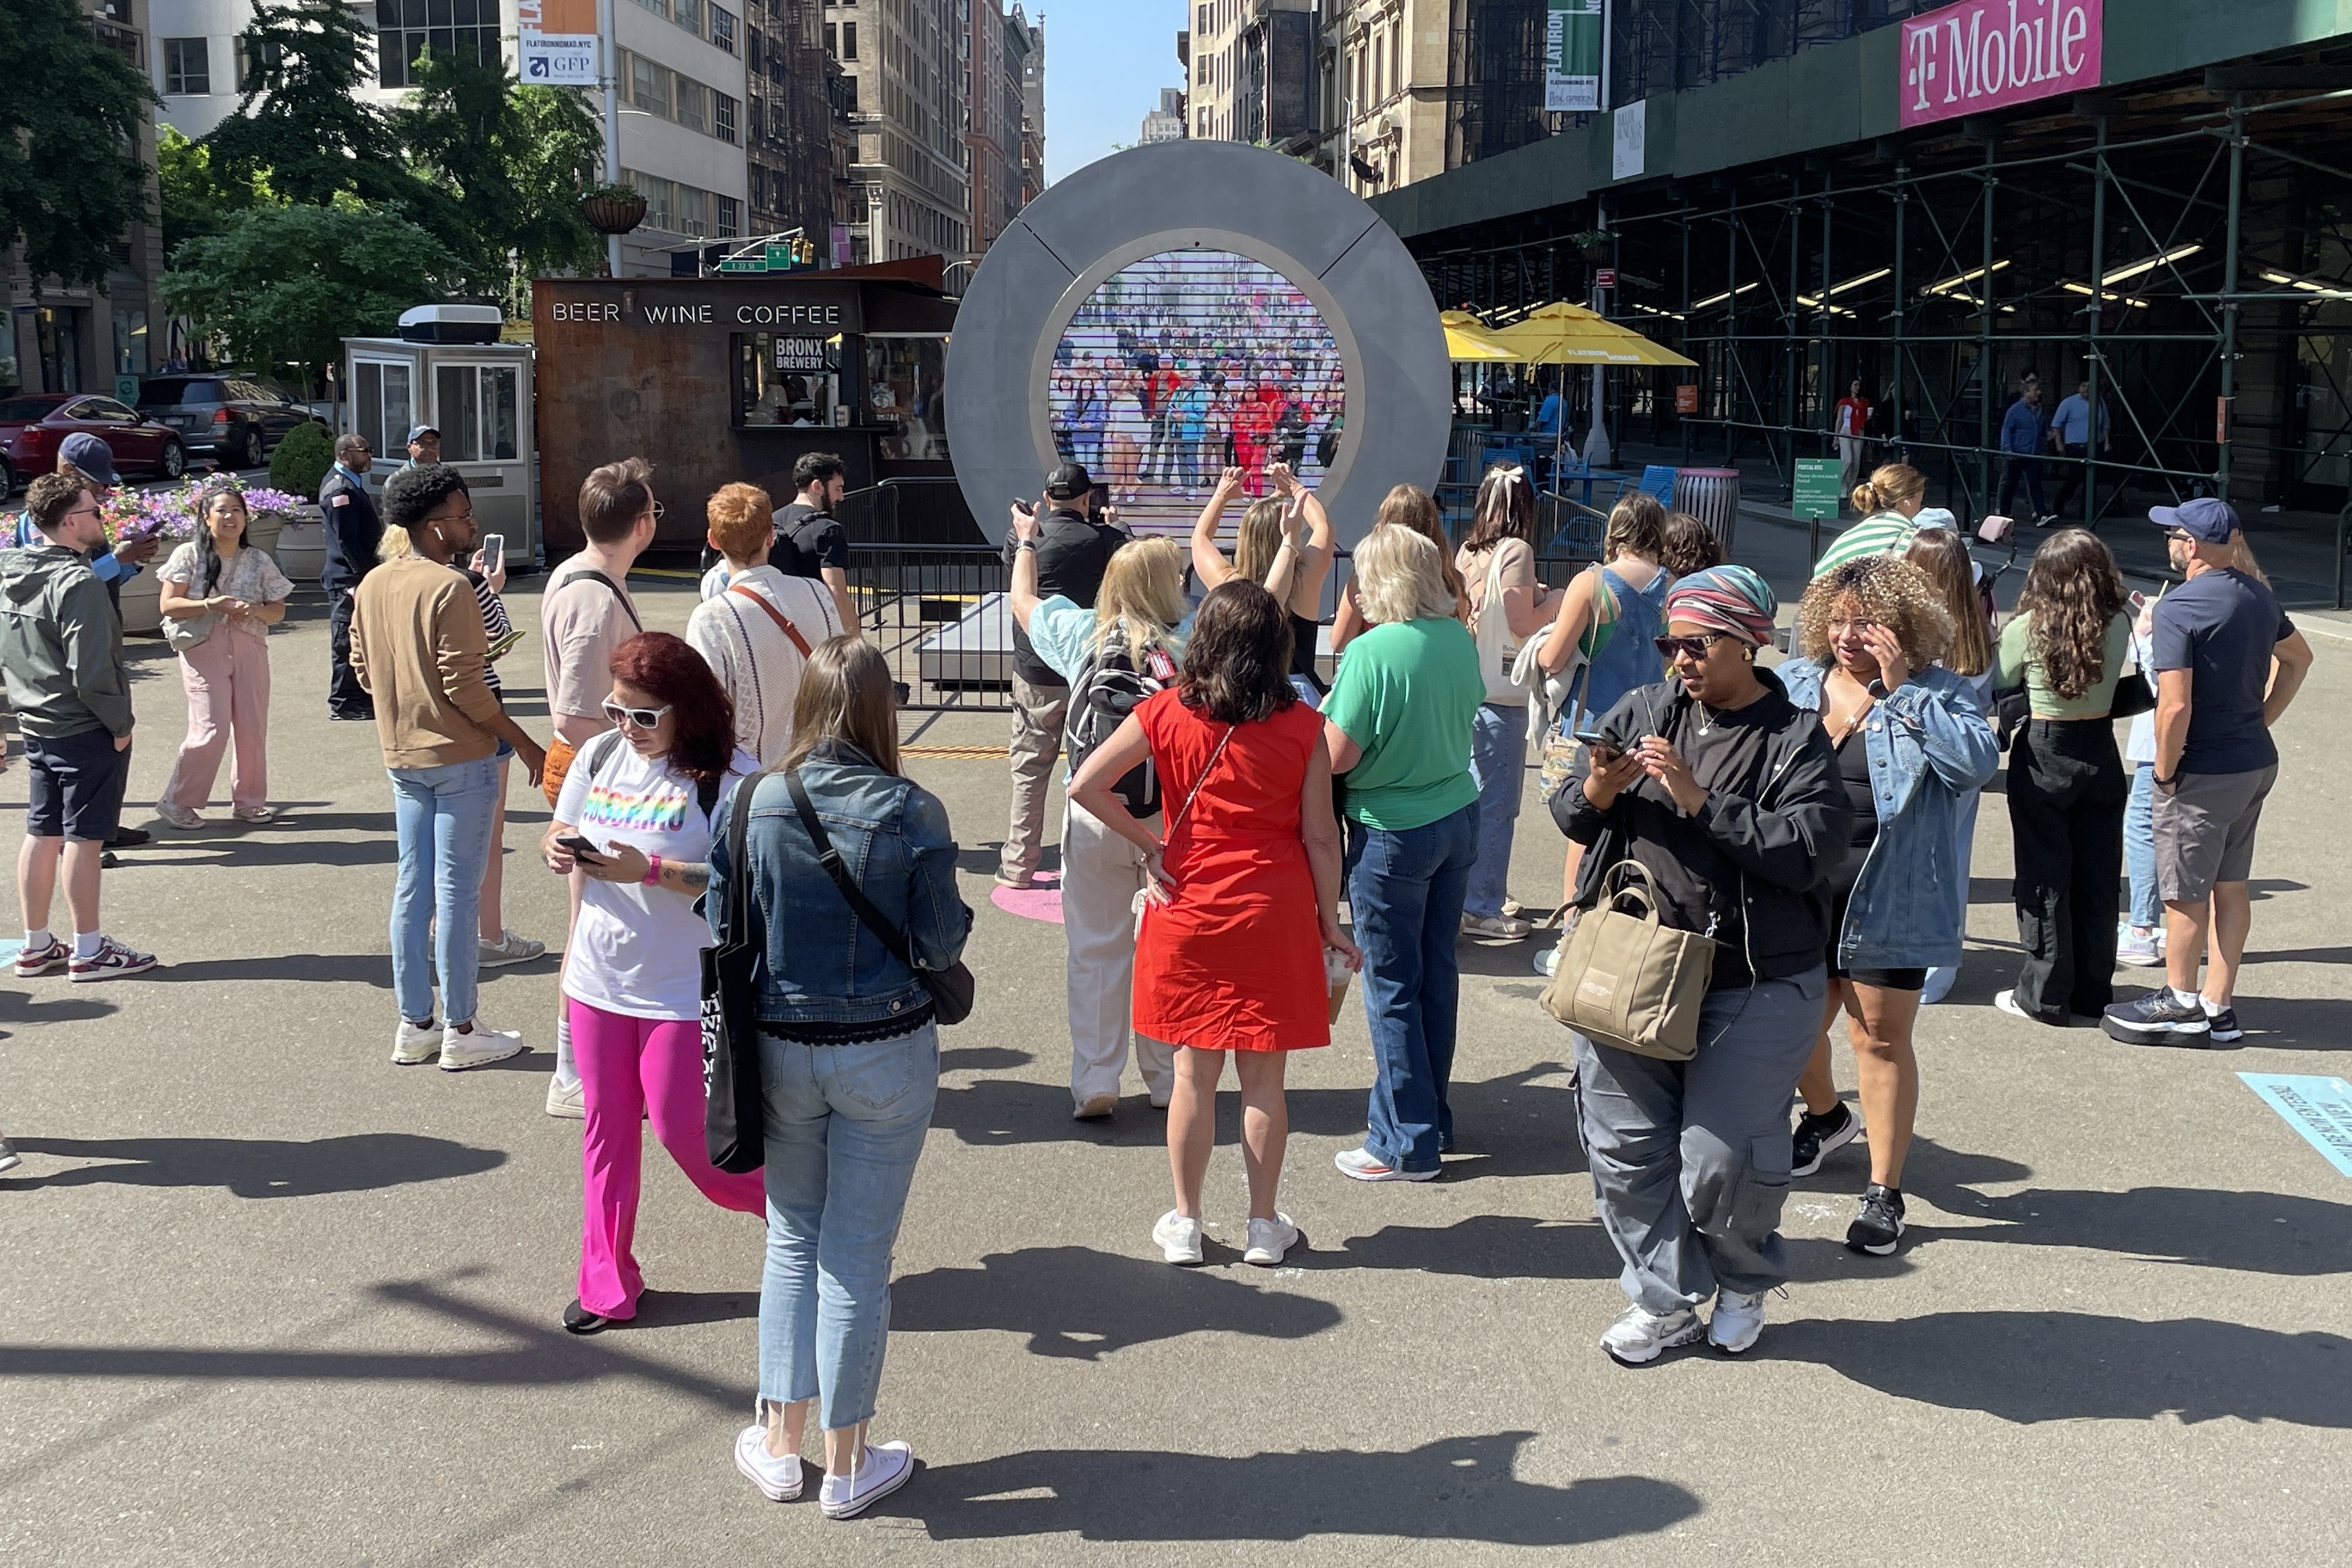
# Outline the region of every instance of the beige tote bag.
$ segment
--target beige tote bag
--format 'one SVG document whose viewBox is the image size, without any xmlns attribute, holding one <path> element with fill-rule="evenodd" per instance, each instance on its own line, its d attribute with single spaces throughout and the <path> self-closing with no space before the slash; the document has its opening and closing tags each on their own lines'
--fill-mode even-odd
<svg viewBox="0 0 2352 1568">
<path fill-rule="evenodd" d="M 1647 869 L 1630 858 L 1612 868 L 1604 878 L 1600 903 L 1580 914 L 1540 1005 L 1555 1019 L 1599 1044 L 1664 1060 L 1687 1060 L 1696 1053 L 1701 1010 L 1710 981 L 1715 943 L 1704 935 L 1664 927 L 1657 913 L 1655 890 Z"/>
</svg>

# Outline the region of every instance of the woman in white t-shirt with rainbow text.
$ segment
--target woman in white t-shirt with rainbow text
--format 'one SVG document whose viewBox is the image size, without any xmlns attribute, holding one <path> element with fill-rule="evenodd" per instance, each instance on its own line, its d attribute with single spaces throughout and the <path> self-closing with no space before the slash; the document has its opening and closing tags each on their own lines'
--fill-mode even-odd
<svg viewBox="0 0 2352 1568">
<path fill-rule="evenodd" d="M 731 706 L 706 662 L 680 637 L 651 631 L 625 641 L 612 657 L 612 689 L 603 709 L 617 728 L 583 746 L 567 777 L 541 847 L 550 868 L 583 878 L 583 891 L 562 978 L 573 1051 L 584 1085 L 583 1212 L 578 1298 L 563 1314 L 567 1330 L 586 1334 L 635 1316 L 644 1283 L 631 1248 L 641 1184 L 641 1115 L 686 1174 L 717 1205 L 764 1216 L 764 1185 L 759 1173 L 722 1173 L 708 1159 L 700 1032 L 700 952 L 709 931 L 693 906 L 707 886 L 713 820 L 725 785 L 757 768 L 734 744 Z M 576 854 L 565 843 L 584 839 L 598 852 Z"/>
</svg>

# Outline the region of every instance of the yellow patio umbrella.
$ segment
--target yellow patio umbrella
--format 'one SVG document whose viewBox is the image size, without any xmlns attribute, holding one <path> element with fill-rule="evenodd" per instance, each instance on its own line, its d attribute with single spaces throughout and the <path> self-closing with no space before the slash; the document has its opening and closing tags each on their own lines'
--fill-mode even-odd
<svg viewBox="0 0 2352 1568">
<path fill-rule="evenodd" d="M 1441 318 L 1445 332 L 1450 360 L 1459 363 L 1513 363 L 1521 361 L 1523 356 L 1514 350 L 1499 342 L 1475 317 L 1465 311 L 1445 311 Z"/>
<path fill-rule="evenodd" d="M 1696 363 L 1587 309 L 1563 301 L 1545 305 L 1510 326 L 1486 330 L 1486 338 L 1512 351 L 1514 357 L 1533 364 L 1576 363 L 1668 366 L 1695 366 Z"/>
</svg>

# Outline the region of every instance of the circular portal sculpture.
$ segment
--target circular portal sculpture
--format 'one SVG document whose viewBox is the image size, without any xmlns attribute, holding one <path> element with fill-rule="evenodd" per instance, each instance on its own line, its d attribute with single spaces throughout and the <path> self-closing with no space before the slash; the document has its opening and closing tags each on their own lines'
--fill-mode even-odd
<svg viewBox="0 0 2352 1568">
<path fill-rule="evenodd" d="M 1361 536 L 1385 492 L 1397 484 L 1433 485 L 1445 458 L 1451 415 L 1449 365 L 1439 317 L 1415 260 L 1375 212 L 1335 181 L 1288 157 L 1240 143 L 1184 141 L 1137 148 L 1089 165 L 1034 200 L 992 245 L 960 307 L 948 357 L 947 395 L 959 483 L 974 516 L 991 538 L 1002 538 L 1011 500 L 1036 497 L 1045 472 L 1061 460 L 1081 461 L 1136 528 L 1186 531 L 1223 467 L 1243 467 L 1249 494 L 1261 493 L 1265 465 L 1286 460 L 1318 493 L 1348 543 Z"/>
</svg>

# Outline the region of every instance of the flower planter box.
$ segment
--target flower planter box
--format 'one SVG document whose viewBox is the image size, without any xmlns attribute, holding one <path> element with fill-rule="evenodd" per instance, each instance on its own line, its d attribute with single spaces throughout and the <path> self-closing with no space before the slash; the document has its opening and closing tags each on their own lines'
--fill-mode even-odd
<svg viewBox="0 0 2352 1568">
<path fill-rule="evenodd" d="M 322 574 L 325 559 L 323 524 L 316 520 L 297 516 L 286 517 L 271 548 L 280 570 L 299 585 L 315 584 Z"/>
<path fill-rule="evenodd" d="M 160 607 L 161 581 L 155 569 L 161 564 L 160 557 L 120 585 L 119 604 L 123 630 L 126 635 L 160 633 L 163 618 Z"/>
</svg>

